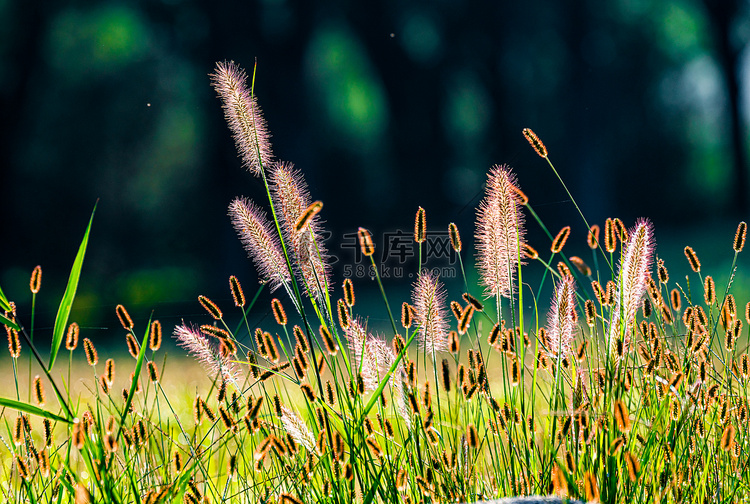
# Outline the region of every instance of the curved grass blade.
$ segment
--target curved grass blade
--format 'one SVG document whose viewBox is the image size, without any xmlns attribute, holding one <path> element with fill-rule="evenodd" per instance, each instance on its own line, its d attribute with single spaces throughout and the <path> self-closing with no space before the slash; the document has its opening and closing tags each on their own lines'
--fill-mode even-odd
<svg viewBox="0 0 750 504">
<path fill-rule="evenodd" d="M 20 326 L 6 317 L 4 315 L 0 314 L 0 323 L 12 328 L 12 329 L 21 330 Z"/>
<path fill-rule="evenodd" d="M 7 398 L 0 398 L 0 406 L 9 408 L 52 420 L 68 423 L 72 423 L 72 421 L 64 417 L 55 414 L 36 406 Z"/>
<path fill-rule="evenodd" d="M 70 314 L 72 306 L 76 293 L 88 242 L 91 227 L 98 202 L 98 200 L 92 212 L 90 220 L 87 227 L 72 268 L 67 286 L 60 305 L 55 322 L 48 369 L 51 370 L 61 345 Z"/>
<path fill-rule="evenodd" d="M 7 298 L 4 294 L 1 288 L 0 289 L 0 308 L 4 311 L 11 311 L 11 308 L 9 302 Z"/>
</svg>

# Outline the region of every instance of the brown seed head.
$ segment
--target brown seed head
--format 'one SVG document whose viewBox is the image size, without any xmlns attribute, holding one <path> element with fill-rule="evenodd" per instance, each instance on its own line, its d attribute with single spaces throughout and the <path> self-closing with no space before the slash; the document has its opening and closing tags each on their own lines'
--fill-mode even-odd
<svg viewBox="0 0 750 504">
<path fill-rule="evenodd" d="M 37 375 L 34 379 L 33 385 L 34 395 L 36 402 L 40 406 L 45 404 L 45 395 L 43 383 L 39 375 Z"/>
<path fill-rule="evenodd" d="M 115 362 L 112 358 L 105 360 L 105 372 L 104 374 L 108 383 L 111 387 L 114 382 L 115 374 Z"/>
<path fill-rule="evenodd" d="M 155 320 L 151 323 L 150 332 L 149 343 L 149 347 L 152 351 L 156 351 L 160 348 L 162 341 L 162 328 L 161 324 L 159 320 Z"/>
<path fill-rule="evenodd" d="M 590 472 L 586 472 L 584 476 L 584 489 L 587 501 L 592 502 L 599 502 L 600 496 L 598 486 L 596 481 L 596 477 Z"/>
<path fill-rule="evenodd" d="M 98 361 L 98 355 L 94 346 L 92 342 L 88 338 L 84 338 L 83 342 L 83 346 L 87 361 L 90 366 L 95 366 Z"/>
<path fill-rule="evenodd" d="M 733 244 L 733 248 L 736 254 L 737 253 L 741 252 L 744 247 L 746 239 L 747 233 L 747 223 L 743 221 L 739 223 L 735 236 Z"/>
<path fill-rule="evenodd" d="M 350 278 L 346 278 L 343 283 L 344 300 L 349 307 L 353 306 L 355 302 L 355 297 L 354 293 L 353 284 Z"/>
<path fill-rule="evenodd" d="M 580 257 L 576 256 L 570 256 L 569 261 L 574 265 L 575 265 L 579 272 L 585 276 L 591 276 L 592 270 Z"/>
<path fill-rule="evenodd" d="M 690 264 L 690 265 L 694 272 L 700 272 L 701 265 L 696 253 L 694 251 L 690 246 L 685 246 L 684 252 Z"/>
<path fill-rule="evenodd" d="M 462 243 L 460 237 L 458 229 L 455 223 L 449 223 L 449 232 L 450 242 L 452 247 L 455 252 L 461 252 L 462 247 Z"/>
<path fill-rule="evenodd" d="M 414 234 L 414 241 L 420 244 L 426 240 L 426 213 L 424 209 L 420 206 L 417 211 L 415 219 Z"/>
<path fill-rule="evenodd" d="M 128 350 L 130 354 L 134 359 L 138 359 L 138 355 L 140 350 L 140 346 L 131 332 L 126 334 L 126 339 Z"/>
<path fill-rule="evenodd" d="M 223 313 L 215 303 L 205 296 L 201 295 L 197 298 L 203 307 L 214 319 L 219 320 L 223 319 Z"/>
<path fill-rule="evenodd" d="M 30 280 L 30 289 L 33 294 L 37 294 L 40 288 L 41 282 L 42 273 L 41 266 L 37 265 L 32 272 Z"/>
<path fill-rule="evenodd" d="M 321 211 L 323 207 L 323 203 L 320 201 L 315 201 L 306 208 L 301 214 L 297 220 L 294 224 L 294 231 L 298 233 L 305 229 L 310 221 Z"/>
<path fill-rule="evenodd" d="M 670 302 L 672 307 L 675 311 L 679 312 L 681 308 L 681 298 L 679 290 L 675 287 L 670 293 Z"/>
<path fill-rule="evenodd" d="M 236 276 L 233 275 L 229 277 L 229 281 L 230 289 L 235 305 L 236 306 L 241 308 L 245 306 L 246 300 L 240 283 Z"/>
<path fill-rule="evenodd" d="M 710 275 L 705 277 L 704 282 L 704 299 L 707 306 L 713 305 L 716 300 L 715 284 L 713 279 Z"/>
<path fill-rule="evenodd" d="M 337 310 L 339 322 L 342 329 L 346 330 L 349 326 L 351 319 L 348 307 L 343 299 L 339 299 L 337 303 Z"/>
<path fill-rule="evenodd" d="M 660 283 L 664 284 L 668 283 L 669 277 L 667 269 L 664 264 L 663 259 L 657 259 L 657 267 L 658 275 Z"/>
<path fill-rule="evenodd" d="M 629 234 L 624 224 L 621 219 L 615 218 L 613 221 L 615 228 L 620 239 L 623 244 L 627 242 L 629 237 Z"/>
<path fill-rule="evenodd" d="M 360 227 L 358 231 L 359 241 L 362 254 L 367 257 L 374 255 L 374 246 L 370 232 L 367 229 Z"/>
<path fill-rule="evenodd" d="M 266 349 L 268 358 L 275 363 L 279 363 L 280 355 L 274 339 L 269 332 L 264 332 L 263 337 L 264 345 Z"/>
<path fill-rule="evenodd" d="M 72 322 L 68 328 L 66 335 L 66 341 L 65 345 L 67 350 L 72 351 L 77 347 L 78 343 L 80 330 L 78 325 L 76 322 Z"/>
<path fill-rule="evenodd" d="M 149 378 L 152 383 L 155 383 L 159 381 L 159 379 L 158 370 L 155 362 L 151 361 L 149 361 L 147 365 L 147 367 Z"/>
<path fill-rule="evenodd" d="M 593 250 L 597 248 L 598 246 L 600 231 L 600 227 L 596 224 L 591 226 L 587 235 L 587 243 L 589 247 Z"/>
<path fill-rule="evenodd" d="M 607 218 L 605 225 L 605 250 L 610 253 L 614 252 L 617 244 L 615 224 L 613 219 Z"/>
<path fill-rule="evenodd" d="M 130 316 L 124 306 L 120 304 L 116 308 L 116 313 L 120 322 L 124 329 L 128 330 L 132 330 L 134 326 L 133 322 Z"/>
<path fill-rule="evenodd" d="M 297 344 L 302 350 L 302 351 L 306 353 L 310 351 L 310 349 L 307 338 L 303 331 L 299 326 L 295 325 L 293 329 Z"/>
<path fill-rule="evenodd" d="M 16 359 L 20 357 L 21 348 L 20 339 L 18 331 L 7 326 L 5 326 L 8 340 L 8 344 L 9 352 L 12 358 Z"/>
<path fill-rule="evenodd" d="M 338 350 L 338 346 L 332 336 L 329 330 L 325 325 L 321 325 L 319 329 L 320 336 L 323 340 L 324 344 L 329 355 L 333 356 L 337 354 Z"/>
<path fill-rule="evenodd" d="M 275 298 L 271 302 L 273 314 L 276 321 L 279 325 L 285 326 L 287 323 L 287 317 L 283 307 L 279 299 Z"/>
<path fill-rule="evenodd" d="M 585 303 L 585 313 L 587 325 L 592 328 L 595 324 L 597 312 L 596 311 L 596 307 L 592 299 L 588 299 Z"/>
<path fill-rule="evenodd" d="M 539 156 L 543 158 L 547 158 L 548 154 L 547 150 L 545 146 L 535 133 L 529 128 L 524 128 L 522 131 L 524 136 Z"/>
<path fill-rule="evenodd" d="M 558 233 L 552 242 L 551 249 L 552 253 L 559 253 L 562 249 L 567 241 L 570 234 L 571 230 L 570 226 L 564 226 Z"/>
<path fill-rule="evenodd" d="M 529 245 L 523 242 L 522 247 L 522 257 L 534 260 L 539 258 L 537 257 L 539 257 L 538 251 Z"/>
</svg>

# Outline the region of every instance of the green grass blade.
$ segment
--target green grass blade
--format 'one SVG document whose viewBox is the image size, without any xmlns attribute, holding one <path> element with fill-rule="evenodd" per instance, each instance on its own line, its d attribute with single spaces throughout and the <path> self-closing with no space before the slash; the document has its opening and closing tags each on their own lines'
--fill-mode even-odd
<svg viewBox="0 0 750 504">
<path fill-rule="evenodd" d="M 55 414 L 36 406 L 11 399 L 5 398 L 0 398 L 0 406 L 20 411 L 52 420 L 68 423 L 73 423 L 69 419 Z"/>
<path fill-rule="evenodd" d="M 13 329 L 20 330 L 20 326 L 6 317 L 4 315 L 0 314 L 0 323 L 12 328 Z"/>
<path fill-rule="evenodd" d="M 145 359 L 146 349 L 148 348 L 148 344 L 151 326 L 151 319 L 149 319 L 144 336 L 141 342 L 140 349 L 137 360 L 130 389 L 128 395 L 127 399 L 123 408 L 120 421 L 120 425 L 124 424 L 125 417 L 127 416 L 134 396 L 136 391 L 141 370 Z M 120 429 L 117 436 L 118 440 L 122 429 Z"/>
<path fill-rule="evenodd" d="M 9 302 L 7 298 L 4 294 L 1 288 L 0 289 L 0 308 L 4 311 L 11 311 L 10 303 Z"/>
<path fill-rule="evenodd" d="M 96 209 L 96 203 L 72 268 L 67 286 L 60 305 L 55 322 L 48 369 L 51 370 L 61 345 L 77 289 L 83 262 L 85 255 L 91 227 Z"/>
</svg>

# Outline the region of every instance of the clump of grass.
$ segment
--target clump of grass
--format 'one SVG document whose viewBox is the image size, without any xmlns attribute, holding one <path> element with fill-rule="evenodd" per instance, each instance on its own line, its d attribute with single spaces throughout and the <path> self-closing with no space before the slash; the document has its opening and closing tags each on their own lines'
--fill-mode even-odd
<svg viewBox="0 0 750 504">
<path fill-rule="evenodd" d="M 390 327 L 376 334 L 358 308 L 351 278 L 336 288 L 322 237 L 321 202 L 312 200 L 301 172 L 273 157 L 268 131 L 244 72 L 234 63 L 219 63 L 212 77 L 245 167 L 262 183 L 268 200 L 261 203 L 238 197 L 229 206 L 231 221 L 267 289 L 281 293 L 270 302 L 274 321 L 255 328 L 248 317 L 258 294 L 249 302 L 237 277 L 228 279 L 234 307 L 221 306 L 202 294 L 197 299 L 212 322 L 201 325 L 183 323 L 171 332 L 178 343 L 201 364 L 209 381 L 207 387 L 178 394 L 163 387 L 162 326 L 156 319 L 138 328 L 123 305 L 115 307 L 133 363 L 102 362 L 90 337 L 78 345 L 81 328 L 68 320 L 87 243 L 87 228 L 55 326 L 50 361 L 44 362 L 34 344 L 34 313 L 28 333 L 16 316 L 13 304 L 0 295 L 17 398 L 0 398 L 7 435 L 0 435 L 4 451 L 0 495 L 12 502 L 269 502 L 294 504 L 304 502 L 468 502 L 504 496 L 541 494 L 606 502 L 735 502 L 750 495 L 747 384 L 750 368 L 743 318 L 750 325 L 750 302 L 742 309 L 730 291 L 737 258 L 745 246 L 746 223 L 740 223 L 732 244 L 734 259 L 726 286 L 703 274 L 695 249 L 684 248 L 692 272 L 683 283 L 671 281 L 665 262 L 657 258 L 653 224 L 642 218 L 629 230 L 619 218 L 605 221 L 603 243 L 599 226 L 586 224 L 590 260 L 567 254 L 573 240 L 568 225 L 554 237 L 538 218 L 510 166 L 494 166 L 489 173 L 475 232 L 480 285 L 465 283 L 461 292 L 451 292 L 433 272 L 417 271 L 411 299 L 401 301 L 401 320 L 393 317 L 392 306 L 373 267 Z M 90 366 L 89 395 L 77 396 L 70 389 L 73 354 Z M 526 219 L 542 227 L 550 241 L 546 258 L 525 240 Z M 32 380 L 30 360 L 27 398 L 21 399 L 20 360 L 26 347 L 42 372 Z M 427 210 L 417 208 L 414 237 L 420 251 L 427 234 Z M 67 380 L 52 372 L 63 339 L 69 355 Z M 371 231 L 359 228 L 361 252 L 376 266 Z M 546 147 L 531 129 L 522 134 L 555 172 Z M 450 243 L 462 262 L 465 253 L 457 225 L 448 224 Z M 541 268 L 545 274 L 535 290 L 522 280 L 527 268 Z M 41 268 L 31 275 L 32 306 L 41 285 Z M 547 276 L 554 284 L 552 299 L 541 299 Z M 524 311 L 524 295 L 533 297 L 535 311 Z"/>
</svg>

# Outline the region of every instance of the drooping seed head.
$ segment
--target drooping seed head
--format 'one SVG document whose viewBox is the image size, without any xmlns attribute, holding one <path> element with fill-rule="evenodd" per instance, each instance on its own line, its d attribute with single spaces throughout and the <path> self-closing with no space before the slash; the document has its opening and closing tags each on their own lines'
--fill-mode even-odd
<svg viewBox="0 0 750 504">
<path fill-rule="evenodd" d="M 33 294 L 37 294 L 39 292 L 40 288 L 42 275 L 42 271 L 41 266 L 37 265 L 33 270 L 31 275 L 30 282 L 30 289 Z"/>
<path fill-rule="evenodd" d="M 248 88 L 246 83 L 247 77 L 245 71 L 233 62 L 219 62 L 211 76 L 211 83 L 222 103 L 225 118 L 230 129 L 243 164 L 253 175 L 260 176 L 261 172 L 272 164 L 273 158 L 270 141 L 270 136 L 264 119 L 252 90 Z"/>
</svg>

